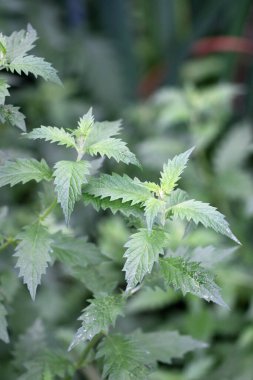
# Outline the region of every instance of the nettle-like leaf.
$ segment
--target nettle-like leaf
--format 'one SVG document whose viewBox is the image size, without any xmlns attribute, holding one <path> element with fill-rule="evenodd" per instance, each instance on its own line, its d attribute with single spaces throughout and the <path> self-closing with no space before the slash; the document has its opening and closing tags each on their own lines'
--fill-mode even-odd
<svg viewBox="0 0 253 380">
<path fill-rule="evenodd" d="M 17 235 L 16 239 L 20 241 L 16 247 L 14 256 L 18 258 L 16 266 L 20 269 L 19 276 L 22 277 L 24 282 L 27 286 L 33 300 L 35 299 L 36 291 L 37 287 L 41 282 L 41 278 L 42 274 L 45 274 L 47 266 L 51 259 L 49 254 L 51 247 L 52 240 L 46 228 L 38 223 L 33 224 L 33 225 L 26 227 L 24 231 Z"/>
<path fill-rule="evenodd" d="M 137 333 L 137 338 L 141 346 L 145 348 L 148 352 L 150 359 L 156 361 L 161 362 L 167 364 L 171 364 L 172 359 L 178 358 L 182 358 L 187 352 L 193 351 L 199 349 L 207 348 L 208 345 L 206 343 L 196 340 L 189 336 L 184 335 L 180 335 L 177 331 L 156 331 L 158 332 L 146 333 Z"/>
<path fill-rule="evenodd" d="M 127 202 L 131 202 L 132 205 L 145 202 L 150 196 L 149 190 L 144 187 L 141 183 L 132 179 L 126 175 L 121 176 L 117 174 L 113 173 L 112 175 L 103 174 L 98 178 L 92 178 L 89 182 L 89 184 L 85 186 L 84 191 L 91 195 L 96 196 L 94 197 L 109 198 L 113 201 L 121 198 L 123 203 Z"/>
<path fill-rule="evenodd" d="M 128 148 L 126 145 L 126 143 L 119 139 L 113 138 L 108 138 L 103 140 L 102 140 L 95 143 L 91 145 L 86 147 L 86 152 L 92 156 L 96 155 L 98 154 L 102 156 L 106 156 L 109 158 L 113 158 L 118 162 L 123 162 L 126 164 L 131 164 L 129 163 L 139 166 L 141 165 L 135 156 Z"/>
<path fill-rule="evenodd" d="M 177 204 L 173 205 L 170 209 L 174 216 L 181 219 L 185 219 L 188 221 L 192 221 L 196 224 L 200 223 L 204 225 L 204 227 L 209 227 L 233 240 L 238 244 L 241 244 L 230 229 L 224 215 L 219 212 L 215 207 L 211 206 L 207 203 L 205 203 L 191 199 L 192 200 L 187 200 Z"/>
<path fill-rule="evenodd" d="M 110 296 L 112 295 L 102 295 L 97 297 L 94 299 L 90 300 L 90 305 L 84 309 L 83 313 L 79 318 L 82 322 L 82 327 L 78 329 L 78 330 L 69 348 L 69 351 L 78 344 L 87 340 L 91 340 L 94 336 L 101 332 L 108 332 L 109 327 L 115 324 L 116 319 L 119 315 L 123 315 L 123 310 L 125 303 L 125 299 L 120 295 Z"/>
<path fill-rule="evenodd" d="M 129 336 L 118 334 L 110 335 L 102 340 L 98 347 L 97 358 L 104 358 L 103 377 L 110 380 L 146 380 L 149 372 L 150 372 L 147 365 L 147 354 L 142 347 L 139 346 L 137 341 L 133 336 Z"/>
<path fill-rule="evenodd" d="M 168 239 L 168 235 L 164 231 L 156 230 L 149 231 L 143 228 L 144 229 L 139 229 L 137 233 L 131 235 L 129 240 L 124 246 L 128 248 L 123 256 L 127 258 L 123 269 L 126 273 L 127 289 L 130 289 L 137 285 L 140 281 L 141 282 L 146 273 L 150 273 L 153 267 L 154 263 L 158 261 L 159 255 L 164 253 L 163 249 L 166 245 Z"/>
<path fill-rule="evenodd" d="M 158 216 L 159 215 L 161 216 L 160 220 L 164 225 L 165 221 L 165 211 L 166 203 L 162 200 L 158 199 L 154 197 L 150 197 L 144 204 L 145 208 L 145 215 L 147 223 L 148 230 L 151 231 L 155 220 Z"/>
<path fill-rule="evenodd" d="M 0 301 L 0 339 L 6 343 L 9 343 L 9 337 L 7 327 L 7 321 L 6 319 L 7 313 L 6 309 L 2 303 Z"/>
<path fill-rule="evenodd" d="M 98 347 L 97 358 L 104 358 L 103 377 L 112 380 L 146 380 L 151 372 L 156 368 L 157 362 L 169 364 L 173 358 L 182 358 L 184 354 L 191 351 L 208 347 L 205 343 L 195 340 L 189 336 L 180 335 L 175 331 L 160 331 L 152 333 L 142 333 L 138 331 L 128 335 L 124 335 L 118 334 L 110 335 L 104 338 Z"/>
<path fill-rule="evenodd" d="M 0 78 L 0 105 L 3 105 L 5 102 L 5 98 L 10 95 L 8 89 L 10 87 L 5 80 Z"/>
<path fill-rule="evenodd" d="M 179 155 L 168 161 L 168 163 L 163 166 L 163 170 L 161 173 L 161 188 L 164 193 L 169 194 L 175 187 L 180 178 L 182 173 L 185 168 L 188 161 L 189 157 L 192 152 L 194 148 L 191 149 Z"/>
<path fill-rule="evenodd" d="M 35 47 L 34 42 L 38 39 L 37 32 L 32 27 L 29 23 L 27 26 L 27 30 L 21 30 L 17 32 L 15 31 L 9 36 L 5 37 L 6 54 L 6 58 L 8 62 L 10 62 L 14 59 L 18 57 L 23 57 L 27 52 L 31 50 Z"/>
<path fill-rule="evenodd" d="M 89 174 L 90 164 L 88 161 L 60 161 L 55 164 L 55 170 L 53 174 L 55 178 L 54 182 L 58 201 L 61 205 L 65 218 L 67 225 L 69 222 L 71 213 L 73 212 L 74 206 L 77 201 L 81 195 L 82 184 L 86 183 L 88 174 Z"/>
<path fill-rule="evenodd" d="M 3 123 L 9 123 L 13 126 L 15 126 L 23 131 L 26 131 L 25 116 L 19 111 L 19 107 L 17 107 L 7 104 L 9 105 L 0 105 L 0 122 Z"/>
<path fill-rule="evenodd" d="M 220 289 L 215 283 L 211 274 L 204 269 L 196 262 L 190 262 L 185 260 L 181 257 L 167 257 L 159 260 L 160 268 L 161 272 L 160 273 L 166 287 L 170 286 L 177 290 L 181 290 L 184 296 L 188 292 L 193 294 L 210 302 L 211 301 L 223 307 L 227 307 L 227 304 L 223 300 L 220 294 Z"/>
<path fill-rule="evenodd" d="M 66 147 L 70 147 L 74 148 L 76 147 L 75 142 L 75 140 L 72 135 L 62 128 L 53 127 L 47 126 L 41 126 L 40 128 L 36 128 L 31 131 L 30 133 L 26 134 L 26 138 L 34 140 L 41 139 L 55 143 L 59 145 L 65 145 Z"/>
<path fill-rule="evenodd" d="M 87 146 L 91 146 L 96 143 L 118 135 L 122 129 L 121 124 L 122 126 L 122 122 L 121 120 L 117 120 L 115 121 L 111 121 L 95 122 L 87 138 L 86 142 Z"/>
<path fill-rule="evenodd" d="M 32 55 L 27 55 L 27 52 L 31 50 L 34 46 L 34 43 L 37 39 L 37 35 L 34 29 L 28 24 L 27 31 L 21 30 L 21 31 L 12 33 L 10 36 L 6 36 L 1 42 L 2 46 L 2 50 L 1 65 L 7 70 L 21 74 L 22 72 L 26 74 L 32 73 L 35 77 L 40 76 L 44 79 L 58 84 L 62 84 L 60 80 L 55 69 L 50 64 L 40 57 L 36 57 Z"/>
<path fill-rule="evenodd" d="M 49 181 L 52 177 L 52 173 L 45 160 L 43 158 L 40 162 L 34 159 L 29 159 L 23 158 L 25 159 L 18 159 L 15 161 L 8 161 L 2 166 L 0 166 L 0 187 L 7 185 L 13 186 L 20 182 L 24 184 L 32 180 L 39 182 L 43 180 Z"/>
<path fill-rule="evenodd" d="M 129 202 L 125 202 L 123 203 L 120 199 L 114 200 L 113 201 L 108 198 L 102 198 L 96 197 L 87 193 L 83 193 L 82 197 L 83 197 L 84 204 L 87 205 L 91 204 L 94 208 L 95 210 L 99 211 L 100 209 L 105 210 L 110 209 L 113 214 L 119 212 L 126 216 L 126 217 L 133 216 L 142 219 L 143 215 L 142 209 L 140 205 L 139 204 L 133 205 Z"/>
</svg>

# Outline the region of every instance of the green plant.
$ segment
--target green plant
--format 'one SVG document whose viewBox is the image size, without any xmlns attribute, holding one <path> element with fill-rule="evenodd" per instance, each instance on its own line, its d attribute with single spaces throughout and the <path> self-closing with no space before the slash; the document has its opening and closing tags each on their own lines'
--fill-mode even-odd
<svg viewBox="0 0 253 380">
<path fill-rule="evenodd" d="M 84 284 L 92 296 L 80 317 L 81 325 L 71 341 L 67 329 L 52 335 L 39 320 L 16 342 L 14 352 L 14 372 L 22 373 L 20 379 L 34 379 L 73 378 L 75 371 L 81 371 L 86 378 L 92 378 L 88 371 L 92 362 L 98 372 L 102 368 L 103 377 L 111 380 L 151 378 L 159 363 L 170 364 L 173 358 L 181 358 L 186 352 L 206 347 L 205 343 L 166 329 L 144 332 L 139 330 L 125 333 L 116 322 L 125 315 L 130 299 L 141 289 L 161 289 L 165 292 L 172 288 L 227 307 L 214 280 L 212 272 L 206 268 L 204 249 L 192 253 L 183 249 L 173 249 L 173 227 L 177 220 L 183 220 L 186 235 L 189 224 L 200 224 L 230 238 L 239 244 L 223 215 L 207 203 L 190 199 L 184 191 L 176 188 L 193 148 L 167 161 L 162 170 L 159 184 L 130 177 L 126 174 L 95 174 L 99 169 L 98 162 L 90 158 L 97 155 L 127 164 L 140 165 L 139 161 L 118 136 L 121 129 L 121 121 L 96 122 L 91 108 L 79 121 L 75 129 L 44 126 L 23 134 L 24 138 L 31 140 L 43 140 L 61 145 L 76 152 L 73 160 L 59 160 L 51 168 L 43 157 L 40 162 L 34 158 L 20 158 L 5 162 L 0 168 L 0 186 L 24 184 L 30 181 L 46 183 L 40 211 L 34 217 L 34 210 L 27 207 L 30 222 L 17 232 L 18 224 L 13 228 L 14 234 L 8 234 L 8 226 L 2 226 L 0 251 L 9 252 L 15 247 L 14 255 L 19 273 L 27 287 L 33 300 L 48 266 L 62 264 L 67 277 Z M 125 243 L 124 264 L 125 280 L 122 275 L 122 260 L 117 253 L 109 255 L 82 236 L 77 237 L 70 225 L 71 215 L 77 202 L 92 206 L 97 210 L 111 210 L 113 214 L 119 212 L 125 217 L 131 233 Z M 14 33 L 9 37 L 1 36 L 1 68 L 19 73 L 39 75 L 48 80 L 59 83 L 55 70 L 42 59 L 27 55 L 37 38 L 35 31 L 29 26 L 27 30 Z M 6 307 L 11 299 L 8 286 L 14 277 L 8 261 L 7 279 L 3 276 L 1 293 L 0 316 L 0 336 L 5 342 L 9 341 L 6 316 Z M 2 113 L 6 112 L 5 98 L 9 87 L 5 80 L 0 85 L 2 97 Z M 12 120 L 14 112 L 24 119 L 17 110 L 10 109 L 11 118 L 2 116 L 2 122 L 8 121 L 24 130 L 24 125 Z M 65 229 L 60 226 L 54 215 L 60 216 L 58 204 L 61 208 L 67 225 Z M 66 350 L 66 343 L 69 343 L 69 355 Z"/>
</svg>

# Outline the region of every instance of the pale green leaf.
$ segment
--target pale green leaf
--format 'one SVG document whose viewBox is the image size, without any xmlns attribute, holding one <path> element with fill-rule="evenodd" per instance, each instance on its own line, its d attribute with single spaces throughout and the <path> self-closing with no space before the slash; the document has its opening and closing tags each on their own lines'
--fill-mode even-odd
<svg viewBox="0 0 253 380">
<path fill-rule="evenodd" d="M 139 162 L 136 158 L 134 154 L 130 151 L 126 145 L 126 143 L 119 139 L 113 138 L 106 138 L 108 139 L 101 140 L 91 145 L 86 147 L 86 152 L 91 155 L 93 156 L 98 154 L 102 156 L 106 156 L 109 158 L 113 158 L 118 162 L 123 162 L 126 164 L 130 164 L 130 163 L 135 165 L 140 166 Z"/>
<path fill-rule="evenodd" d="M 25 116 L 19 111 L 19 107 L 15 107 L 12 105 L 7 104 L 9 105 L 0 105 L 0 122 L 3 123 L 9 123 L 13 126 L 15 126 L 22 130 L 22 131 L 26 131 Z"/>
<path fill-rule="evenodd" d="M 163 225 L 165 221 L 165 211 L 166 203 L 163 201 L 154 197 L 150 197 L 144 204 L 145 210 L 145 215 L 147 223 L 148 230 L 151 231 L 155 220 L 159 215 L 160 217 L 160 221 L 161 221 Z"/>
<path fill-rule="evenodd" d="M 22 277 L 24 282 L 27 286 L 33 300 L 35 299 L 36 291 L 37 287 L 41 282 L 41 278 L 42 274 L 45 274 L 47 266 L 51 259 L 49 254 L 52 241 L 47 229 L 38 223 L 33 224 L 33 225 L 26 227 L 24 231 L 17 235 L 16 239 L 20 240 L 15 250 L 14 256 L 18 258 L 16 266 L 20 269 L 19 276 Z"/>
<path fill-rule="evenodd" d="M 227 236 L 233 240 L 238 244 L 241 244 L 232 232 L 229 227 L 229 225 L 224 216 L 224 215 L 219 212 L 216 208 L 211 206 L 207 203 L 205 203 L 191 199 L 192 200 L 187 200 L 180 203 L 176 204 L 170 208 L 174 216 L 181 219 L 185 219 L 189 221 L 193 221 L 196 224 L 200 223 L 204 225 L 204 227 L 209 227 L 222 234 Z"/>
<path fill-rule="evenodd" d="M 119 212 L 128 217 L 132 215 L 133 216 L 138 218 L 142 218 L 143 217 L 143 213 L 141 208 L 138 204 L 134 205 L 131 204 L 131 202 L 124 202 L 124 203 L 119 199 L 114 200 L 110 200 L 110 198 L 102 198 L 96 197 L 87 193 L 83 193 L 83 200 L 85 205 L 91 204 L 97 211 L 101 209 L 104 210 L 110 209 L 113 214 Z"/>
<path fill-rule="evenodd" d="M 188 161 L 189 157 L 192 152 L 194 148 L 191 149 L 181 154 L 176 156 L 172 159 L 168 161 L 168 163 L 163 166 L 163 170 L 161 173 L 161 188 L 164 193 L 169 194 L 175 187 L 180 178 L 182 173 L 185 168 Z"/>
<path fill-rule="evenodd" d="M 147 354 L 142 347 L 141 348 L 133 336 L 126 336 L 124 335 L 116 334 L 114 335 L 109 335 L 103 339 L 103 340 L 99 345 L 97 354 L 97 358 L 104 358 L 103 377 L 110 380 L 146 380 L 149 372 L 148 366 L 146 366 L 147 362 Z"/>
<path fill-rule="evenodd" d="M 126 175 L 121 176 L 117 174 L 113 173 L 112 175 L 103 174 L 98 178 L 92 178 L 89 182 L 89 184 L 85 187 L 84 191 L 91 195 L 96 196 L 94 197 L 109 198 L 113 201 L 121 198 L 123 203 L 127 202 L 131 202 L 132 205 L 145 202 L 150 196 L 149 190 L 145 188 L 142 184 L 132 179 Z"/>
<path fill-rule="evenodd" d="M 73 135 L 77 136 L 75 137 L 80 137 L 86 139 L 89 135 L 94 124 L 94 118 L 92 110 L 92 108 L 90 108 L 86 114 L 82 117 L 80 119 L 78 122 L 78 127 L 77 129 L 73 131 Z"/>
<path fill-rule="evenodd" d="M 80 161 L 76 162 L 72 161 L 60 161 L 55 164 L 55 169 L 54 173 L 55 181 L 54 181 L 57 194 L 57 198 L 62 207 L 65 218 L 67 225 L 69 222 L 70 216 L 73 211 L 76 201 L 80 198 L 82 185 L 87 182 L 87 177 L 89 173 L 90 163 L 87 161 Z"/>
<path fill-rule="evenodd" d="M 150 361 L 156 361 L 161 362 L 167 364 L 171 364 L 172 359 L 178 358 L 177 359 L 181 358 L 188 352 L 193 351 L 197 349 L 202 349 L 207 347 L 207 344 L 200 341 L 196 340 L 189 336 L 184 335 L 180 335 L 177 331 L 156 331 L 158 332 L 146 333 L 137 333 L 137 338 L 140 345 L 146 349 L 150 357 Z"/>
<path fill-rule="evenodd" d="M 13 186 L 20 182 L 24 184 L 25 183 L 32 180 L 39 182 L 43 180 L 47 180 L 47 181 L 51 179 L 51 171 L 47 164 L 45 160 L 42 159 L 40 162 L 34 159 L 27 159 L 18 159 L 15 161 L 8 161 L 2 166 L 0 166 L 0 187 L 9 184 Z"/>
<path fill-rule="evenodd" d="M 6 317 L 7 313 L 6 309 L 2 303 L 0 303 L 0 340 L 4 341 L 5 343 L 9 343 L 9 337 L 7 329 L 7 322 Z"/>
<path fill-rule="evenodd" d="M 55 143 L 59 145 L 64 145 L 68 147 L 72 147 L 75 148 L 75 139 L 71 136 L 72 135 L 62 128 L 53 127 L 47 126 L 41 126 L 40 128 L 36 128 L 34 129 L 29 133 L 25 135 L 28 139 L 36 140 L 39 139 L 44 139 L 45 141 L 49 141 Z"/>
<path fill-rule="evenodd" d="M 57 72 L 50 63 L 46 62 L 43 58 L 30 55 L 23 57 L 19 56 L 13 59 L 10 63 L 6 68 L 13 72 L 17 72 L 20 76 L 23 73 L 27 75 L 30 73 L 36 77 L 41 76 L 44 80 L 54 82 L 52 83 L 61 84 L 61 82 L 57 74 Z"/>
<path fill-rule="evenodd" d="M 199 263 L 186 261 L 181 257 L 168 257 L 160 259 L 159 264 L 160 262 L 161 275 L 165 285 L 165 287 L 171 286 L 176 290 L 181 290 L 184 296 L 188 292 L 193 294 L 210 302 L 211 301 L 223 307 L 227 307 L 220 294 L 220 289 L 215 283 L 211 274 L 202 268 Z"/>
<path fill-rule="evenodd" d="M 122 120 L 117 120 L 115 121 L 114 121 L 95 122 L 89 135 L 86 142 L 87 146 L 90 146 L 102 140 L 105 140 L 113 136 L 117 136 L 120 133 Z"/>
<path fill-rule="evenodd" d="M 5 80 L 4 80 L 0 78 L 0 105 L 3 105 L 5 102 L 5 97 L 10 95 L 8 89 L 10 87 Z"/>
<path fill-rule="evenodd" d="M 5 38 L 6 44 L 6 58 L 9 64 L 11 62 L 16 58 L 19 57 L 23 57 L 29 51 L 35 47 L 34 42 L 38 39 L 36 31 L 34 30 L 30 24 L 28 24 L 27 29 L 28 30 L 21 30 L 17 32 L 15 31 L 9 36 Z"/>
<path fill-rule="evenodd" d="M 90 305 L 83 310 L 83 314 L 79 318 L 82 322 L 82 327 L 78 329 L 78 330 L 69 348 L 69 351 L 78 344 L 87 340 L 91 340 L 94 336 L 101 332 L 107 333 L 110 326 L 115 324 L 116 319 L 119 315 L 123 315 L 123 310 L 125 303 L 125 299 L 120 295 L 111 296 L 109 295 L 102 295 L 90 300 Z"/>
<path fill-rule="evenodd" d="M 142 228 L 144 229 L 139 229 L 137 233 L 131 235 L 129 240 L 124 246 L 128 248 L 123 256 L 127 258 L 123 269 L 126 273 L 127 288 L 130 289 L 137 285 L 140 281 L 141 282 L 146 273 L 150 273 L 152 269 L 155 262 L 158 261 L 159 255 L 164 253 L 163 249 L 166 245 L 167 239 L 168 239 L 167 235 L 164 231 L 154 230 L 150 232 L 146 229 Z"/>
</svg>

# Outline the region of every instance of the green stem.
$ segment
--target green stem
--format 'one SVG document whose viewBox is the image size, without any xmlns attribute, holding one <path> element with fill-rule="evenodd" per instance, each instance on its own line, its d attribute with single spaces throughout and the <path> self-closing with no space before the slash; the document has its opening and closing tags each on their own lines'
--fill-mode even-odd
<svg viewBox="0 0 253 380">
<path fill-rule="evenodd" d="M 76 365 L 76 368 L 79 369 L 80 369 L 85 366 L 86 362 L 87 362 L 87 358 L 89 354 L 92 349 L 97 344 L 104 334 L 104 333 L 101 332 L 93 337 L 89 343 L 88 343 L 80 357 Z"/>
<path fill-rule="evenodd" d="M 57 203 L 57 199 L 54 199 L 54 200 L 51 204 L 44 212 L 45 213 L 40 214 L 39 219 L 40 222 L 44 221 L 46 218 L 53 210 L 56 207 Z"/>
<path fill-rule="evenodd" d="M 0 252 L 4 250 L 10 245 L 16 241 L 12 238 L 7 238 L 6 242 L 0 246 Z"/>
</svg>

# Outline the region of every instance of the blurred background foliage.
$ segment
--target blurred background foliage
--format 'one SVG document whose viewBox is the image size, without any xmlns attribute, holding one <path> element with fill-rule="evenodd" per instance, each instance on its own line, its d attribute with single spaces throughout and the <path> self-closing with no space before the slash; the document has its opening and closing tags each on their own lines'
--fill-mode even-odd
<svg viewBox="0 0 253 380">
<path fill-rule="evenodd" d="M 183 178 L 183 188 L 199 200 L 210 202 L 226 215 L 234 232 L 242 242 L 242 247 L 236 250 L 215 233 L 190 227 L 187 235 L 180 223 L 173 223 L 172 249 L 188 247 L 190 255 L 205 255 L 206 266 L 215 261 L 217 279 L 230 310 L 225 310 L 190 296 L 182 297 L 179 293 L 162 291 L 146 287 L 133 297 L 128 306 L 127 318 L 120 320 L 119 325 L 125 332 L 141 326 L 145 331 L 170 327 L 210 343 L 209 349 L 187 357 L 185 362 L 174 362 L 170 368 L 163 367 L 152 376 L 152 380 L 213 380 L 219 378 L 233 380 L 252 380 L 253 368 L 253 245 L 252 235 L 253 221 L 252 139 L 253 94 L 253 5 L 251 0 L 232 1 L 228 0 L 137 0 L 133 1 L 113 0 L 60 0 L 56 1 L 9 0 L 0 2 L 0 19 L 1 31 L 8 34 L 31 23 L 40 36 L 37 53 L 53 63 L 64 83 L 63 88 L 27 77 L 18 77 L 5 73 L 13 87 L 11 103 L 20 105 L 27 118 L 28 131 L 43 124 L 71 128 L 92 104 L 97 119 L 124 119 L 124 138 L 143 163 L 143 172 L 127 167 L 127 174 L 151 180 L 157 180 L 162 166 L 170 157 L 191 147 L 196 146 L 194 156 Z M 3 292 L 7 300 L 12 342 L 10 350 L 4 343 L 0 343 L 1 379 L 7 380 L 15 378 L 9 365 L 17 336 L 25 331 L 39 317 L 67 347 L 76 319 L 90 294 L 90 288 L 69 277 L 62 267 L 52 267 L 44 280 L 34 304 L 14 273 L 7 271 L 12 258 L 2 252 L 0 296 Z M 70 227 L 98 244 L 103 254 L 113 260 L 116 268 L 104 266 L 105 283 L 109 286 L 114 281 L 115 269 L 122 266 L 123 245 L 131 231 L 122 218 L 105 213 L 97 214 L 89 208 L 77 208 Z M 0 224 L 12 234 L 32 220 L 40 202 L 45 202 L 46 188 L 40 201 L 34 195 L 38 185 L 1 189 Z M 67 154 L 61 148 L 42 143 L 32 143 L 21 138 L 18 130 L 5 126 L 0 127 L 0 162 L 18 156 L 46 157 L 50 164 Z M 103 163 L 104 171 L 126 172 L 126 166 Z M 65 228 L 61 222 L 57 221 L 58 230 Z M 206 247 L 200 252 L 196 251 L 196 247 Z"/>
</svg>

